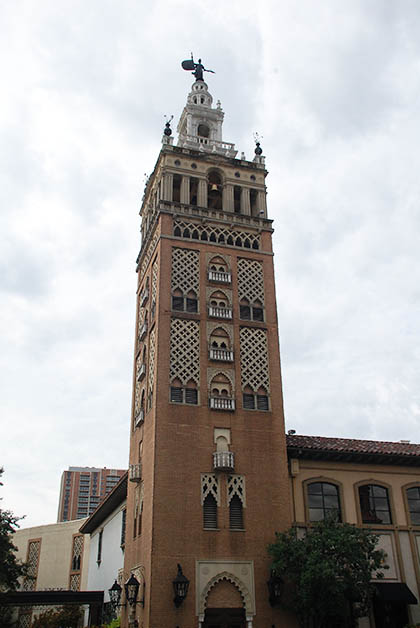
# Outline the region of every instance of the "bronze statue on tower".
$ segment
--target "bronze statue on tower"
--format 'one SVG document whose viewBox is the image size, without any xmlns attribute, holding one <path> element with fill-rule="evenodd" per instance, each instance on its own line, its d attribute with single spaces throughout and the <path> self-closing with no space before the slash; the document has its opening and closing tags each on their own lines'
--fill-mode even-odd
<svg viewBox="0 0 420 628">
<path fill-rule="evenodd" d="M 196 79 L 196 81 L 204 81 L 203 76 L 204 71 L 212 73 L 216 73 L 212 70 L 209 70 L 205 68 L 203 64 L 201 63 L 201 59 L 198 60 L 198 63 L 195 63 L 193 59 L 193 55 L 191 52 L 191 59 L 185 60 L 181 63 L 183 69 L 188 71 L 192 71 L 192 72 Z"/>
</svg>

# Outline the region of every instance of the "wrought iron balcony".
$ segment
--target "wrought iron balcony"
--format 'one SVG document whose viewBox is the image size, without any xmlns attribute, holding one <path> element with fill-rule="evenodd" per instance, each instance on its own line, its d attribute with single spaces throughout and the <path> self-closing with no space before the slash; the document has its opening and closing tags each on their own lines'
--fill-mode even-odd
<svg viewBox="0 0 420 628">
<path fill-rule="evenodd" d="M 138 369 L 137 378 L 138 381 L 142 381 L 144 378 L 146 374 L 146 367 L 145 363 L 142 363 Z"/>
<path fill-rule="evenodd" d="M 129 467 L 129 480 L 133 482 L 140 482 L 142 478 L 142 466 L 141 462 L 136 464 L 130 464 Z"/>
<path fill-rule="evenodd" d="M 209 358 L 213 360 L 215 360 L 227 362 L 233 362 L 233 357 L 234 355 L 233 350 L 221 348 L 210 348 L 209 353 Z"/>
<path fill-rule="evenodd" d="M 209 270 L 208 273 L 208 277 L 209 281 L 213 281 L 221 283 L 231 283 L 231 274 L 232 273 L 219 271 Z"/>
<path fill-rule="evenodd" d="M 231 307 L 227 307 L 213 306 L 209 305 L 208 308 L 208 314 L 210 317 L 228 319 L 232 319 L 232 309 Z"/>
<path fill-rule="evenodd" d="M 234 452 L 225 451 L 227 452 L 213 452 L 213 463 L 214 471 L 234 471 Z"/>
<path fill-rule="evenodd" d="M 148 327 L 147 321 L 145 321 L 141 327 L 139 333 L 139 341 L 142 341 L 145 337 L 147 333 Z"/>
<path fill-rule="evenodd" d="M 141 424 L 144 420 L 144 408 L 140 408 L 139 412 L 138 413 L 135 418 L 135 427 L 136 427 Z"/>
<path fill-rule="evenodd" d="M 140 306 L 143 307 L 146 303 L 148 299 L 149 295 L 149 290 L 146 288 L 140 295 Z"/>
<path fill-rule="evenodd" d="M 235 411 L 235 401 L 233 398 L 223 397 L 210 397 L 209 404 L 210 402 L 210 408 L 216 410 L 231 411 Z"/>
</svg>

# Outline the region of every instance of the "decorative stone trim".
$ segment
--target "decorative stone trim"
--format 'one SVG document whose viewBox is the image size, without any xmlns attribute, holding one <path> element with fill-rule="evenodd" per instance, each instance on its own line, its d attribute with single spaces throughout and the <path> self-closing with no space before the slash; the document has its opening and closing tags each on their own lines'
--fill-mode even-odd
<svg viewBox="0 0 420 628">
<path fill-rule="evenodd" d="M 248 621 L 248 616 L 252 622 L 252 617 L 255 613 L 254 567 L 252 561 L 236 561 L 198 560 L 196 563 L 196 614 L 204 620 L 207 598 L 210 591 L 216 584 L 222 580 L 226 580 L 236 586 L 242 598 Z"/>
</svg>

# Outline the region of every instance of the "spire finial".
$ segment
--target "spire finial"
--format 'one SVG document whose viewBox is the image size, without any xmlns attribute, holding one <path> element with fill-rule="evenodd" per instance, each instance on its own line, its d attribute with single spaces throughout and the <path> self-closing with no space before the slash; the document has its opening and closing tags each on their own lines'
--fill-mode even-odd
<svg viewBox="0 0 420 628">
<path fill-rule="evenodd" d="M 168 117 L 166 115 L 164 116 L 166 120 L 164 131 L 164 135 L 168 136 L 167 137 L 171 136 L 172 132 L 172 129 L 170 128 L 170 124 L 174 116 L 172 114 L 168 120 Z"/>
<path fill-rule="evenodd" d="M 193 53 L 191 53 L 191 59 L 185 60 L 181 64 L 183 69 L 188 71 L 192 71 L 192 72 L 196 79 L 196 81 L 204 81 L 203 76 L 203 72 L 216 73 L 212 70 L 206 69 L 201 62 L 201 58 L 198 59 L 198 63 L 195 63 L 193 57 Z"/>
<path fill-rule="evenodd" d="M 254 134 L 254 139 L 256 146 L 255 151 L 254 151 L 257 156 L 261 156 L 263 151 L 260 144 L 263 137 L 261 136 L 256 132 Z"/>
</svg>

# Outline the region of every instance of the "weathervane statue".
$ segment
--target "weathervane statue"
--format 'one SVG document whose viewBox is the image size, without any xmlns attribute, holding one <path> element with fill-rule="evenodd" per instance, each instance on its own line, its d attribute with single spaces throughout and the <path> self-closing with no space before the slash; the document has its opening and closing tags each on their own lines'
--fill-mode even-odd
<svg viewBox="0 0 420 628">
<path fill-rule="evenodd" d="M 201 63 L 201 59 L 198 60 L 198 63 L 195 63 L 193 59 L 193 55 L 191 52 L 191 59 L 185 60 L 181 63 L 183 69 L 189 71 L 194 71 L 192 72 L 196 79 L 196 81 L 204 81 L 203 76 L 204 71 L 208 72 L 215 73 L 213 70 L 209 70 L 205 68 L 203 64 Z"/>
</svg>

